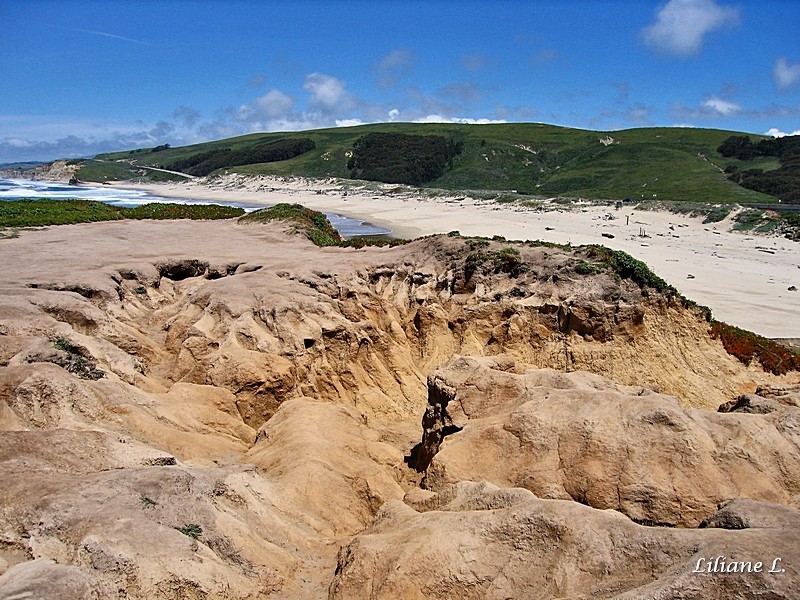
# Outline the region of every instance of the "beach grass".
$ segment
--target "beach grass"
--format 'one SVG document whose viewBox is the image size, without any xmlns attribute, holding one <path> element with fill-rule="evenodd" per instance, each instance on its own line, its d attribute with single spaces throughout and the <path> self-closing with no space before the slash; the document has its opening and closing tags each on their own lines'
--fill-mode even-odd
<svg viewBox="0 0 800 600">
<path fill-rule="evenodd" d="M 242 208 L 214 205 L 163 203 L 152 203 L 130 208 L 113 206 L 105 203 L 88 200 L 23 199 L 12 201 L 0 202 L 0 228 L 32 227 L 130 219 L 226 219 L 240 216 L 245 213 Z"/>
</svg>

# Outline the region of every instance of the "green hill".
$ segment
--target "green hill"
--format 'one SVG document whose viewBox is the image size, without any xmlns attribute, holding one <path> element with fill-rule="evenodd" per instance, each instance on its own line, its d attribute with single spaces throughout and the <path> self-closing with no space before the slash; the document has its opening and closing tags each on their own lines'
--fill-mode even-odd
<svg viewBox="0 0 800 600">
<path fill-rule="evenodd" d="M 482 125 L 388 123 L 287 133 L 261 133 L 177 148 L 161 147 L 100 155 L 83 165 L 78 175 L 84 181 L 143 177 L 161 179 L 181 176 L 142 168 L 153 167 L 192 173 L 190 165 L 224 165 L 227 156 L 236 158 L 210 174 L 228 172 L 285 176 L 360 178 L 386 181 L 387 165 L 395 164 L 394 172 L 407 170 L 416 185 L 440 189 L 515 191 L 520 194 L 665 201 L 726 202 L 777 202 L 775 197 L 736 185 L 723 171 L 728 168 L 771 170 L 781 166 L 775 156 L 749 160 L 722 156 L 717 150 L 723 141 L 738 132 L 690 128 L 644 128 L 607 132 L 588 131 L 542 124 L 526 123 Z M 271 148 L 290 148 L 290 153 L 264 152 Z M 262 160 L 267 155 L 272 162 L 247 163 L 249 159 Z M 420 183 L 420 173 L 435 177 Z M 375 134 L 393 134 L 399 142 L 392 147 L 391 136 Z M 439 152 L 434 162 L 428 153 Z M 749 136 L 758 142 L 763 136 Z M 206 174 L 207 168 L 196 172 Z"/>
</svg>

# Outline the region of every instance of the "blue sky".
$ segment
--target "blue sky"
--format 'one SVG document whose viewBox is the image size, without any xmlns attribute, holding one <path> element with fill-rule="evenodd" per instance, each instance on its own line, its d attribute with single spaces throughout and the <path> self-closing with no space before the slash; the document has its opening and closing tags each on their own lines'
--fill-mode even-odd
<svg viewBox="0 0 800 600">
<path fill-rule="evenodd" d="M 385 121 L 541 122 L 597 130 L 679 125 L 781 134 L 800 132 L 800 4 L 795 0 L 729 0 L 421 1 L 135 1 L 6 0 L 0 18 L 0 162 L 86 156 L 105 151 L 169 143 L 173 146 L 258 131 L 292 130 Z"/>
</svg>

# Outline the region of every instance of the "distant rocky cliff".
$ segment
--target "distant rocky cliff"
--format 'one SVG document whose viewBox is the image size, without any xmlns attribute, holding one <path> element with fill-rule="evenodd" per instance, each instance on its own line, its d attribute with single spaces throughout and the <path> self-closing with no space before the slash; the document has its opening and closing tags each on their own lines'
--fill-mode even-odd
<svg viewBox="0 0 800 600">
<path fill-rule="evenodd" d="M 26 168 L 14 168 L 0 169 L 0 177 L 50 181 L 69 182 L 75 175 L 80 167 L 80 164 L 69 164 L 69 161 L 63 160 L 57 160 L 52 162 Z"/>
</svg>

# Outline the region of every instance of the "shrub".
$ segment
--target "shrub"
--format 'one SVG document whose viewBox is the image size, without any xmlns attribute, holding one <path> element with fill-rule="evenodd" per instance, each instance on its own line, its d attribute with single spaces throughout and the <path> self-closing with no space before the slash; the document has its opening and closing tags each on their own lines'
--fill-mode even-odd
<svg viewBox="0 0 800 600">
<path fill-rule="evenodd" d="M 494 264 L 495 272 L 504 272 L 516 278 L 523 272 L 528 270 L 521 259 L 519 250 L 512 247 L 506 247 L 492 255 Z"/>
<path fill-rule="evenodd" d="M 486 239 L 482 238 L 472 238 L 467 241 L 468 246 L 471 250 L 475 250 L 488 247 L 490 242 Z"/>
<path fill-rule="evenodd" d="M 374 132 L 361 137 L 353 146 L 353 153 L 347 165 L 351 178 L 419 186 L 439 178 L 453 165 L 453 159 L 463 151 L 463 144 L 441 136 L 431 135 L 425 136 Z"/>
<path fill-rule="evenodd" d="M 195 154 L 183 159 L 174 161 L 168 165 L 169 169 L 183 172 L 197 176 L 205 176 L 218 169 L 252 164 L 276 162 L 290 159 L 310 151 L 316 148 L 315 142 L 308 138 L 286 138 L 259 144 L 245 149 L 237 150 L 226 148 L 207 151 Z"/>
<path fill-rule="evenodd" d="M 191 523 L 175 529 L 176 529 L 183 534 L 194 539 L 198 539 L 203 531 L 201 526 L 197 524 Z"/>
<path fill-rule="evenodd" d="M 765 138 L 753 143 L 748 136 L 729 136 L 717 149 L 725 157 L 748 161 L 758 157 L 770 156 L 779 158 L 780 164 L 778 168 L 765 171 L 758 169 L 741 170 L 730 166 L 724 170 L 729 174 L 729 179 L 744 187 L 780 198 L 789 203 L 800 203 L 800 135 L 778 138 Z"/>
<path fill-rule="evenodd" d="M 62 337 L 58 337 L 54 343 L 54 347 L 59 350 L 66 352 L 70 354 L 79 354 L 79 349 L 75 346 L 70 343 L 66 338 Z"/>
<path fill-rule="evenodd" d="M 575 270 L 578 274 L 587 275 L 597 273 L 601 271 L 602 267 L 598 264 L 582 261 L 576 266 Z"/>
<path fill-rule="evenodd" d="M 643 262 L 622 251 L 614 250 L 598 245 L 589 245 L 586 254 L 588 258 L 596 258 L 606 265 L 622 279 L 628 279 L 642 287 L 649 287 L 661 292 L 677 295 L 677 291 L 665 281 L 650 270 L 648 266 Z"/>
<path fill-rule="evenodd" d="M 721 221 L 725 219 L 730 213 L 732 209 L 732 206 L 719 206 L 713 208 L 706 216 L 702 222 L 704 224 L 716 223 Z"/>
<path fill-rule="evenodd" d="M 519 250 L 512 247 L 506 247 L 498 251 L 476 251 L 471 253 L 466 257 L 464 265 L 464 271 L 465 279 L 469 280 L 477 271 L 482 270 L 485 272 L 506 273 L 515 278 L 521 274 L 528 271 L 529 267 L 522 261 Z M 479 248 L 486 247 L 479 244 Z"/>
</svg>

